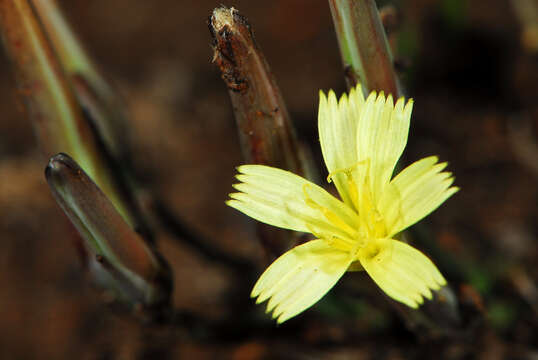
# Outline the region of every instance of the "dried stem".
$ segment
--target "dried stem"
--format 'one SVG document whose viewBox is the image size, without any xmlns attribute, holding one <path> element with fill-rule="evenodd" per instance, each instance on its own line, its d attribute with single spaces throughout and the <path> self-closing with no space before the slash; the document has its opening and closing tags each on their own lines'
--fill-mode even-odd
<svg viewBox="0 0 538 360">
<path fill-rule="evenodd" d="M 301 153 L 289 115 L 277 85 L 263 54 L 254 39 L 251 27 L 246 18 L 233 8 L 220 7 L 214 10 L 209 20 L 209 28 L 213 38 L 214 54 L 213 61 L 220 69 L 231 99 L 238 128 L 242 151 L 247 163 L 263 164 L 285 169 L 300 175 L 305 175 Z M 291 232 L 264 225 L 259 225 L 262 241 L 270 254 L 279 255 L 293 244 Z"/>
</svg>

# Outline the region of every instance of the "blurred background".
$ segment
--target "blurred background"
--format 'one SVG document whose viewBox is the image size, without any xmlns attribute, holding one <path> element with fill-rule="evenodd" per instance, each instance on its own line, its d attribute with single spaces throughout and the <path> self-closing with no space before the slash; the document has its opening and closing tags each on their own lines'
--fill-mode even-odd
<svg viewBox="0 0 538 360">
<path fill-rule="evenodd" d="M 31 125 L 17 96 L 10 65 L 4 53 L 0 58 L 0 359 L 278 359 L 427 359 L 538 359 L 538 246 L 538 30 L 538 19 L 521 10 L 522 1 L 406 0 L 389 2 L 397 7 L 401 26 L 390 35 L 402 82 L 415 103 L 404 165 L 433 153 L 449 163 L 461 191 L 428 218 L 428 237 L 434 240 L 436 251 L 429 253 L 449 281 L 459 299 L 467 325 L 462 333 L 432 339 L 410 330 L 387 301 L 364 274 L 348 273 L 346 281 L 360 281 L 368 289 L 349 293 L 344 282 L 314 308 L 278 327 L 248 297 L 248 291 L 266 263 L 251 220 L 224 205 L 237 167 L 242 161 L 232 110 L 226 88 L 215 65 L 211 64 L 213 53 L 206 19 L 222 1 L 66 0 L 58 1 L 84 43 L 123 97 L 130 114 L 130 137 L 137 174 L 144 185 L 157 193 L 176 214 L 219 248 L 253 261 L 259 272 L 242 276 L 157 228 L 156 242 L 174 271 L 174 307 L 191 315 L 174 326 L 151 326 L 137 321 L 128 312 L 109 305 L 105 296 L 90 284 L 74 245 L 77 234 L 52 198 L 43 173 L 47 160 L 40 155 Z M 285 98 L 300 141 L 310 145 L 315 159 L 322 169 L 317 130 L 318 89 L 344 92 L 345 84 L 328 2 L 319 0 L 289 0 L 255 1 L 237 0 L 232 3 L 250 22 Z M 255 326 L 244 325 L 245 314 L 256 317 Z M 197 322 L 224 324 L 209 331 Z M 466 303 L 474 312 L 466 314 Z"/>
</svg>

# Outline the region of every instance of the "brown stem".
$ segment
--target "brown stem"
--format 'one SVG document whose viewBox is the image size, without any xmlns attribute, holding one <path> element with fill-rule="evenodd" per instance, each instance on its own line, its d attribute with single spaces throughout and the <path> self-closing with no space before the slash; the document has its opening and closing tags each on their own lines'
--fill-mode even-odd
<svg viewBox="0 0 538 360">
<path fill-rule="evenodd" d="M 219 68 L 230 95 L 238 128 L 242 151 L 247 163 L 263 164 L 285 169 L 300 175 L 305 175 L 305 170 L 293 127 L 283 99 L 263 54 L 254 39 L 251 27 L 246 18 L 233 8 L 220 7 L 214 10 L 209 20 L 209 28 L 213 38 L 214 55 L 213 61 Z M 271 254 L 278 255 L 292 245 L 291 232 L 260 224 L 262 241 Z"/>
</svg>

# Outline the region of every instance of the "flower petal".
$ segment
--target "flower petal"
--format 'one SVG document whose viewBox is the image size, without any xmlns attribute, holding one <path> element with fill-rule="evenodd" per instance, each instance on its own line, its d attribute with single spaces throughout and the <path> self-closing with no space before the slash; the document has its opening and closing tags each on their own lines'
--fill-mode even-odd
<svg viewBox="0 0 538 360">
<path fill-rule="evenodd" d="M 432 156 L 420 160 L 412 164 L 406 168 L 394 178 L 386 188 L 378 204 L 378 209 L 384 218 L 389 238 L 417 222 L 432 212 L 447 199 L 460 189 L 456 187 L 451 187 L 454 179 L 451 173 L 441 171 L 446 167 L 447 163 L 437 163 L 438 157 Z"/>
<path fill-rule="evenodd" d="M 354 167 L 358 160 L 356 152 L 352 149 L 356 149 L 356 132 L 359 115 L 364 102 L 364 97 L 360 86 L 351 90 L 348 97 L 345 93 L 338 103 L 335 93 L 331 90 L 328 94 L 328 99 L 320 90 L 320 100 L 318 116 L 318 124 L 321 147 L 325 163 L 339 193 L 343 201 L 351 207 L 353 207 L 349 192 L 349 187 L 346 176 L 342 170 Z"/>
<path fill-rule="evenodd" d="M 429 258 L 416 249 L 400 241 L 389 239 L 375 239 L 365 247 L 359 250 L 359 259 L 363 267 L 381 289 L 389 296 L 413 308 L 417 308 L 423 301 L 423 297 L 431 300 L 432 294 L 430 289 L 437 290 L 447 282 Z"/>
<path fill-rule="evenodd" d="M 373 201 L 376 203 L 383 192 L 384 188 L 388 185 L 396 164 L 406 146 L 413 103 L 411 99 L 404 105 L 404 99 L 400 98 L 394 106 L 391 94 L 386 99 L 382 91 L 377 97 L 374 91 L 368 97 L 361 109 L 354 110 L 361 116 L 358 122 L 356 137 L 357 135 L 357 161 L 368 161 L 367 165 L 358 166 L 359 176 L 362 185 L 365 180 L 365 175 L 369 176 L 369 184 Z"/>
<path fill-rule="evenodd" d="M 281 323 L 309 308 L 325 295 L 335 284 L 346 271 L 353 260 L 349 253 L 332 248 L 326 240 L 313 240 L 296 247 L 281 256 L 271 264 L 261 276 L 253 288 L 251 296 L 258 298 L 256 302 L 260 303 L 268 299 L 267 312 L 273 311 L 273 318 L 277 318 L 277 322 Z"/>
<path fill-rule="evenodd" d="M 245 165 L 238 168 L 240 174 L 236 177 L 242 182 L 233 186 L 241 192 L 229 194 L 232 200 L 226 201 L 228 205 L 262 222 L 283 228 L 312 233 L 329 239 L 334 236 L 344 238 L 350 238 L 354 235 L 358 221 L 357 216 L 349 207 L 331 195 L 322 188 L 288 171 L 261 165 Z"/>
</svg>

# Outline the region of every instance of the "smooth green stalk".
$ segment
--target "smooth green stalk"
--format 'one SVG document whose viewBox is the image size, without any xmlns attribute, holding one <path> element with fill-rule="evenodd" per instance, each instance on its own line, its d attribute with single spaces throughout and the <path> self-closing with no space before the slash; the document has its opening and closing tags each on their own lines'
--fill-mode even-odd
<svg viewBox="0 0 538 360">
<path fill-rule="evenodd" d="M 386 94 L 392 94 L 395 98 L 403 96 L 402 91 L 394 69 L 391 52 L 379 13 L 374 0 L 329 0 L 329 1 L 345 71 L 346 82 L 350 88 L 360 82 L 367 91 L 382 91 Z M 434 296 L 434 301 L 429 303 L 418 311 L 412 311 L 393 302 L 393 304 L 409 328 L 415 331 L 427 330 L 427 334 L 422 333 L 423 336 L 434 337 L 450 334 L 461 325 L 461 321 L 454 292 L 447 286 L 443 286 Z M 395 169 L 402 168 L 399 163 Z"/>
<path fill-rule="evenodd" d="M 84 48 L 62 13 L 55 0 L 32 0 L 33 5 L 40 20 L 54 48 L 63 67 L 73 84 L 73 89 L 80 103 L 90 114 L 109 151 L 117 158 L 122 158 L 125 154 L 125 131 L 126 125 L 123 105 L 113 89 L 100 73 L 96 65 Z"/>
<path fill-rule="evenodd" d="M 89 57 L 83 47 L 59 9 L 55 0 L 32 0 L 33 6 L 47 33 L 52 42 L 62 64 L 68 73 L 83 73 L 96 88 L 102 93 L 107 95 L 111 95 L 111 90 L 107 83 L 97 71 L 93 62 Z"/>
<path fill-rule="evenodd" d="M 10 57 L 16 74 L 17 86 L 26 106 L 30 118 L 34 124 L 42 150 L 47 158 L 58 152 L 69 153 L 85 170 L 111 200 L 122 215 L 131 225 L 135 224 L 134 218 L 114 177 L 99 145 L 95 131 L 84 116 L 74 94 L 72 85 L 67 79 L 61 64 L 42 27 L 29 0 L 0 0 L 0 30 L 6 51 Z"/>
<path fill-rule="evenodd" d="M 387 94 L 392 94 L 396 99 L 402 95 L 396 75 L 394 71 L 390 49 L 376 5 L 374 0 L 329 0 L 333 20 L 343 62 L 346 80 L 349 88 L 353 87 L 360 83 L 366 92 L 373 91 L 383 91 Z"/>
</svg>

